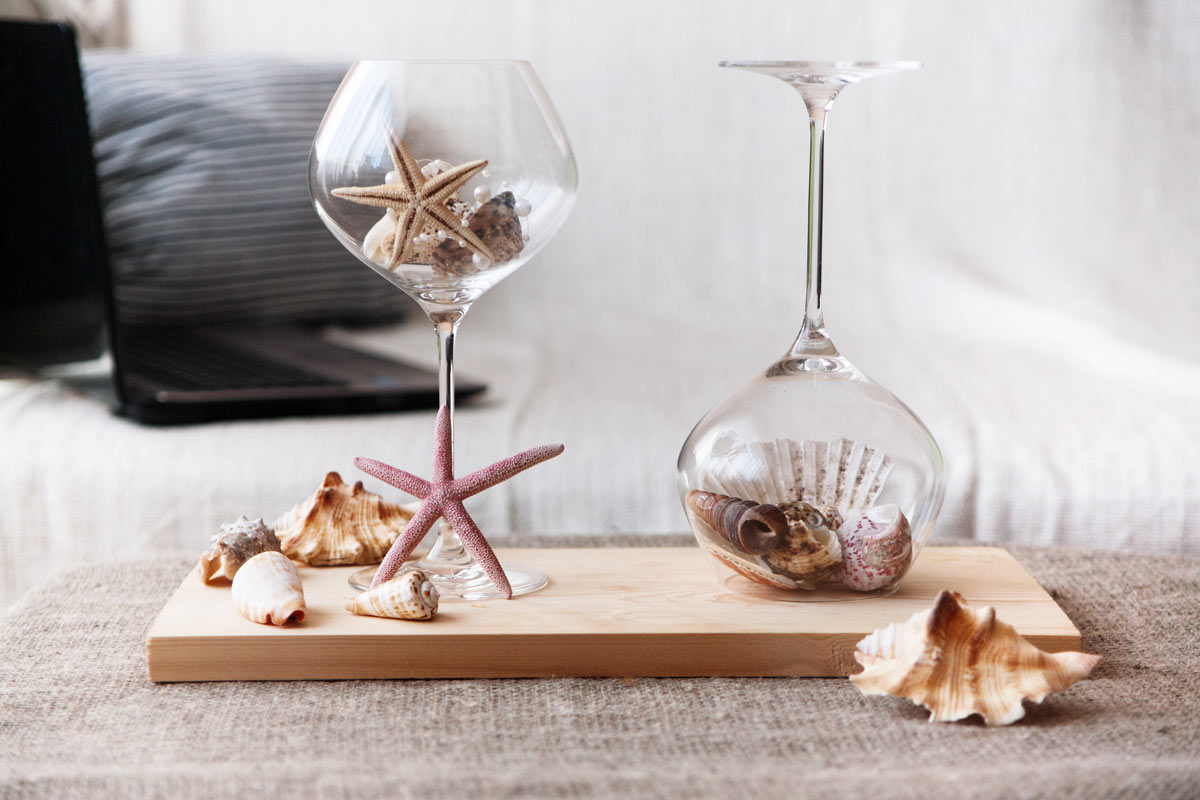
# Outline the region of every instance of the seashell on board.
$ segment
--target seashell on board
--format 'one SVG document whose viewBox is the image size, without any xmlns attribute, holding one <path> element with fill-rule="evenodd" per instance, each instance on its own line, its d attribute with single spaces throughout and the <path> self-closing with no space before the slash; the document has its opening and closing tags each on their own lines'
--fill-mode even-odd
<svg viewBox="0 0 1200 800">
<path fill-rule="evenodd" d="M 1046 653 L 1020 636 L 1013 627 L 997 620 L 993 607 L 976 610 L 968 607 L 960 594 L 942 590 L 932 609 L 914 614 L 909 620 L 879 629 L 858 643 L 854 658 L 866 668 L 850 678 L 863 694 L 902 696 L 931 710 L 930 721 L 954 721 L 979 713 L 988 725 L 1008 725 L 1024 716 L 1023 699 L 1040 702 L 1048 693 L 1066 688 L 1089 674 L 1102 657 L 1078 652 Z"/>
<path fill-rule="evenodd" d="M 379 563 L 415 512 L 418 505 L 404 506 L 387 502 L 379 495 L 364 489 L 361 481 L 351 486 L 344 483 L 337 472 L 329 472 L 316 492 L 277 520 L 274 527 L 284 554 L 300 562 L 316 566 L 339 565 L 363 565 Z"/>
<path fill-rule="evenodd" d="M 778 505 L 788 523 L 788 530 L 776 547 L 764 556 L 766 563 L 775 573 L 783 575 L 796 581 L 805 588 L 812 588 L 810 584 L 831 581 L 842 560 L 841 547 L 836 532 L 819 509 L 804 501 L 790 501 Z"/>
<path fill-rule="evenodd" d="M 835 578 L 851 589 L 858 591 L 873 591 L 889 585 L 900 579 L 907 570 L 912 559 L 912 544 L 910 524 L 897 505 L 889 504 L 871 508 L 858 519 L 842 525 L 837 532 L 842 552 L 842 563 Z"/>
<path fill-rule="evenodd" d="M 211 538 L 209 549 L 201 555 L 198 569 L 201 580 L 209 584 L 214 578 L 226 578 L 232 580 L 240 567 L 253 556 L 266 551 L 280 551 L 281 547 L 278 539 L 270 528 L 265 525 L 262 519 L 252 521 L 243 515 L 237 521 L 220 526 L 220 532 Z"/>
<path fill-rule="evenodd" d="M 875 503 L 893 469 L 892 460 L 884 453 L 861 442 L 840 438 L 829 441 L 779 439 L 767 442 L 750 443 L 726 456 L 724 463 L 704 476 L 698 488 L 712 492 L 777 504 L 792 501 L 803 501 L 817 507 L 834 506 L 844 519 L 858 518 Z"/>
<path fill-rule="evenodd" d="M 685 503 L 689 511 L 700 519 L 735 547 L 748 554 L 764 554 L 772 550 L 788 532 L 788 522 L 780 507 L 769 504 L 759 504 L 731 496 L 692 490 L 686 497 Z"/>
<path fill-rule="evenodd" d="M 279 625 L 304 621 L 307 611 L 301 581 L 296 567 L 283 553 L 276 551 L 266 551 L 251 558 L 240 568 L 233 578 L 232 595 L 235 607 L 242 616 L 256 623 Z"/>
<path fill-rule="evenodd" d="M 769 569 L 753 561 L 735 558 L 729 553 L 716 546 L 704 545 L 706 551 L 735 572 L 745 578 L 759 584 L 780 589 L 794 590 L 802 587 L 795 581 L 782 575 L 778 575 Z"/>
<path fill-rule="evenodd" d="M 438 591 L 425 574 L 418 570 L 411 570 L 400 574 L 385 582 L 348 600 L 345 609 L 356 614 L 398 619 L 417 620 L 430 620 L 437 614 L 439 597 Z"/>
</svg>

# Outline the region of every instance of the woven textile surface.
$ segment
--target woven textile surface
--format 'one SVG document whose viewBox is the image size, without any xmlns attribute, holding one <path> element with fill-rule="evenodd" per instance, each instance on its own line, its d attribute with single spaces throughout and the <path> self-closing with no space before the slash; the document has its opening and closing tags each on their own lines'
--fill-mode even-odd
<svg viewBox="0 0 1200 800">
<path fill-rule="evenodd" d="M 1012 548 L 1015 555 L 1056 598 L 1083 632 L 1084 649 L 1106 656 L 1091 678 L 1033 707 L 1013 727 L 990 729 L 980 723 L 928 724 L 923 710 L 897 698 L 865 698 L 845 679 L 606 679 L 216 683 L 155 685 L 146 680 L 144 637 L 153 618 L 192 564 L 182 557 L 86 566 L 57 576 L 29 593 L 0 620 L 0 797 L 242 797 L 257 794 L 285 797 L 808 797 L 1198 797 L 1200 789 L 1200 561 L 1044 548 Z"/>
</svg>

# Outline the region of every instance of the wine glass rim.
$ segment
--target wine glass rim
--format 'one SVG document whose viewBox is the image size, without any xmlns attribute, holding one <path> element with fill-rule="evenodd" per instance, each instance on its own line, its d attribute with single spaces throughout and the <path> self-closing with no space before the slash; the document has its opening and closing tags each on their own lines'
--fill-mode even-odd
<svg viewBox="0 0 1200 800">
<path fill-rule="evenodd" d="M 918 69 L 924 66 L 923 62 L 914 60 L 854 61 L 808 60 L 720 60 L 717 66 L 729 68 L 776 68 L 818 70 L 859 69 L 875 69 L 898 70 Z"/>
<path fill-rule="evenodd" d="M 530 61 L 526 59 L 360 59 L 354 63 L 361 64 L 406 64 L 429 65 L 529 65 Z"/>
</svg>

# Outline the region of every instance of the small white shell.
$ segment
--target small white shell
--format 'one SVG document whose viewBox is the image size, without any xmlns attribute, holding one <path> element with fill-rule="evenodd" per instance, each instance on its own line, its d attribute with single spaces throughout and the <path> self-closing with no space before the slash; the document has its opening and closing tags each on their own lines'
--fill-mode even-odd
<svg viewBox="0 0 1200 800">
<path fill-rule="evenodd" d="M 290 622 L 302 622 L 306 615 L 306 606 L 301 582 L 297 569 L 288 558 L 278 551 L 267 551 L 255 556 L 247 561 L 235 574 L 232 586 L 232 596 L 236 608 L 241 615 L 254 622 L 265 624 L 283 625 Z"/>
<path fill-rule="evenodd" d="M 412 570 L 401 574 L 347 601 L 345 609 L 356 614 L 410 620 L 429 620 L 437 614 L 439 596 L 437 589 L 422 571 Z"/>
</svg>

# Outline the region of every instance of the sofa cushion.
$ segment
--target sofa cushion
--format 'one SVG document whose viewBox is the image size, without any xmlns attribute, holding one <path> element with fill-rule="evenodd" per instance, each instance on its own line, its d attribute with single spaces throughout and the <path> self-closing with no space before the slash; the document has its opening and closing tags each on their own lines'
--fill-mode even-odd
<svg viewBox="0 0 1200 800">
<path fill-rule="evenodd" d="M 96 159 L 119 310 L 124 321 L 140 323 L 313 320 L 373 323 L 398 318 L 410 302 L 345 250 L 324 227 L 309 203 L 307 157 L 319 122 L 347 67 L 345 63 L 307 63 L 245 58 L 160 57 L 121 53 L 88 53 L 83 62 Z"/>
</svg>

